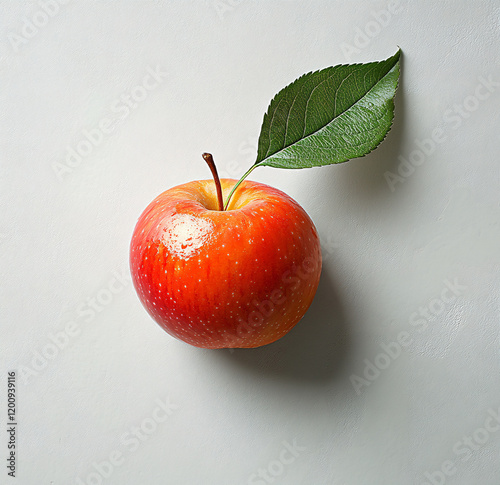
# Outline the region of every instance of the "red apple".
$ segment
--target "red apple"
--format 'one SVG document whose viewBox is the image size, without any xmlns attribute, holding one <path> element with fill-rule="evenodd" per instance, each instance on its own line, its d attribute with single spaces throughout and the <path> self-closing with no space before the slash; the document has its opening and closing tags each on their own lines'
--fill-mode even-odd
<svg viewBox="0 0 500 485">
<path fill-rule="evenodd" d="M 313 300 L 319 281 L 321 269 L 321 256 L 319 238 L 313 223 L 298 203 L 281 191 L 260 183 L 249 181 L 242 182 L 233 196 L 226 210 L 219 210 L 217 190 L 213 180 L 202 180 L 188 183 L 169 189 L 157 197 L 145 210 L 137 222 L 131 243 L 130 262 L 133 282 L 141 302 L 155 321 L 171 335 L 192 345 L 205 348 L 250 348 L 268 344 L 280 338 L 292 329 L 303 316 Z M 221 179 L 221 188 L 225 199 L 237 180 Z"/>
</svg>

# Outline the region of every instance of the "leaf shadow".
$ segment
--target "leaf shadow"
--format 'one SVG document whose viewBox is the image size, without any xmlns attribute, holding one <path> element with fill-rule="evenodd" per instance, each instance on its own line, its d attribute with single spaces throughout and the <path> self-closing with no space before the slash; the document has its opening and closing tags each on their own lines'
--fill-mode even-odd
<svg viewBox="0 0 500 485">
<path fill-rule="evenodd" d="M 324 267 L 322 272 L 318 289 L 313 303 L 303 318 L 286 336 L 271 344 L 253 349 L 236 349 L 232 350 L 224 349 L 215 352 L 217 358 L 230 360 L 232 364 L 253 373 L 262 378 L 275 379 L 321 385 L 329 383 L 339 376 L 348 356 L 351 340 L 349 336 L 348 327 L 341 301 L 331 274 L 328 269 Z"/>
<path fill-rule="evenodd" d="M 395 112 L 392 127 L 384 140 L 375 150 L 363 157 L 338 165 L 339 170 L 330 170 L 326 178 L 331 177 L 335 180 L 339 180 L 341 171 L 342 184 L 338 184 L 337 193 L 354 194 L 363 202 L 371 203 L 378 197 L 386 197 L 391 191 L 384 174 L 389 171 L 397 175 L 397 167 L 399 163 L 398 157 L 401 153 L 404 139 L 407 135 L 406 118 L 406 102 L 403 87 L 404 57 L 402 53 L 400 60 L 401 66 L 399 85 L 395 97 Z"/>
</svg>

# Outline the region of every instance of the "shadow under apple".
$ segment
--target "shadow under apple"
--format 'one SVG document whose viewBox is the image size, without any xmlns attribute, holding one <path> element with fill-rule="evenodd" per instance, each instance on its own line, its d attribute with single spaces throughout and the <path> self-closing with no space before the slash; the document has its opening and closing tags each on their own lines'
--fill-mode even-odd
<svg viewBox="0 0 500 485">
<path fill-rule="evenodd" d="M 306 381 L 310 383 L 324 383 L 333 380 L 340 372 L 348 354 L 350 342 L 347 325 L 341 303 L 332 278 L 327 269 L 323 268 L 319 285 L 315 298 L 302 320 L 285 336 L 272 344 L 253 349 L 222 349 L 215 352 L 216 358 L 226 359 L 233 364 L 255 373 L 261 377 L 286 380 Z"/>
</svg>

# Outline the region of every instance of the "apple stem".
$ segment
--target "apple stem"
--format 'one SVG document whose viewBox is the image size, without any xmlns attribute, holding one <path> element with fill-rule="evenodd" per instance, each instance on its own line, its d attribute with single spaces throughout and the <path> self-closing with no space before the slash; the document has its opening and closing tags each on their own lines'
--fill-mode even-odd
<svg viewBox="0 0 500 485">
<path fill-rule="evenodd" d="M 220 180 L 217 171 L 212 155 L 209 153 L 203 153 L 202 156 L 208 165 L 212 173 L 216 187 L 218 203 L 218 211 L 224 211 L 224 207 L 222 191 Z"/>
<path fill-rule="evenodd" d="M 244 180 L 257 166 L 258 165 L 253 165 L 240 179 L 233 187 L 230 192 L 227 198 L 224 206 L 224 210 L 227 210 L 230 200 L 233 194 L 238 187 Z"/>
</svg>

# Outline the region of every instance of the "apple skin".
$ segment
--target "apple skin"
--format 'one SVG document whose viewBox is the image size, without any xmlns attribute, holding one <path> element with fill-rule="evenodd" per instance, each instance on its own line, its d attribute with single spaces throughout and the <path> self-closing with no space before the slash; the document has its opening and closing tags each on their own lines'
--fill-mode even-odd
<svg viewBox="0 0 500 485">
<path fill-rule="evenodd" d="M 319 281 L 322 263 L 319 238 L 314 224 L 299 204 L 283 192 L 264 184 L 245 180 L 234 193 L 226 212 L 217 210 L 217 195 L 213 180 L 200 180 L 173 187 L 159 195 L 142 213 L 134 230 L 130 250 L 130 264 L 133 283 L 141 302 L 155 321 L 171 335 L 194 346 L 205 348 L 249 348 L 262 346 L 277 340 L 290 331 L 304 315 L 313 300 Z M 237 180 L 221 179 L 224 201 Z"/>
</svg>

